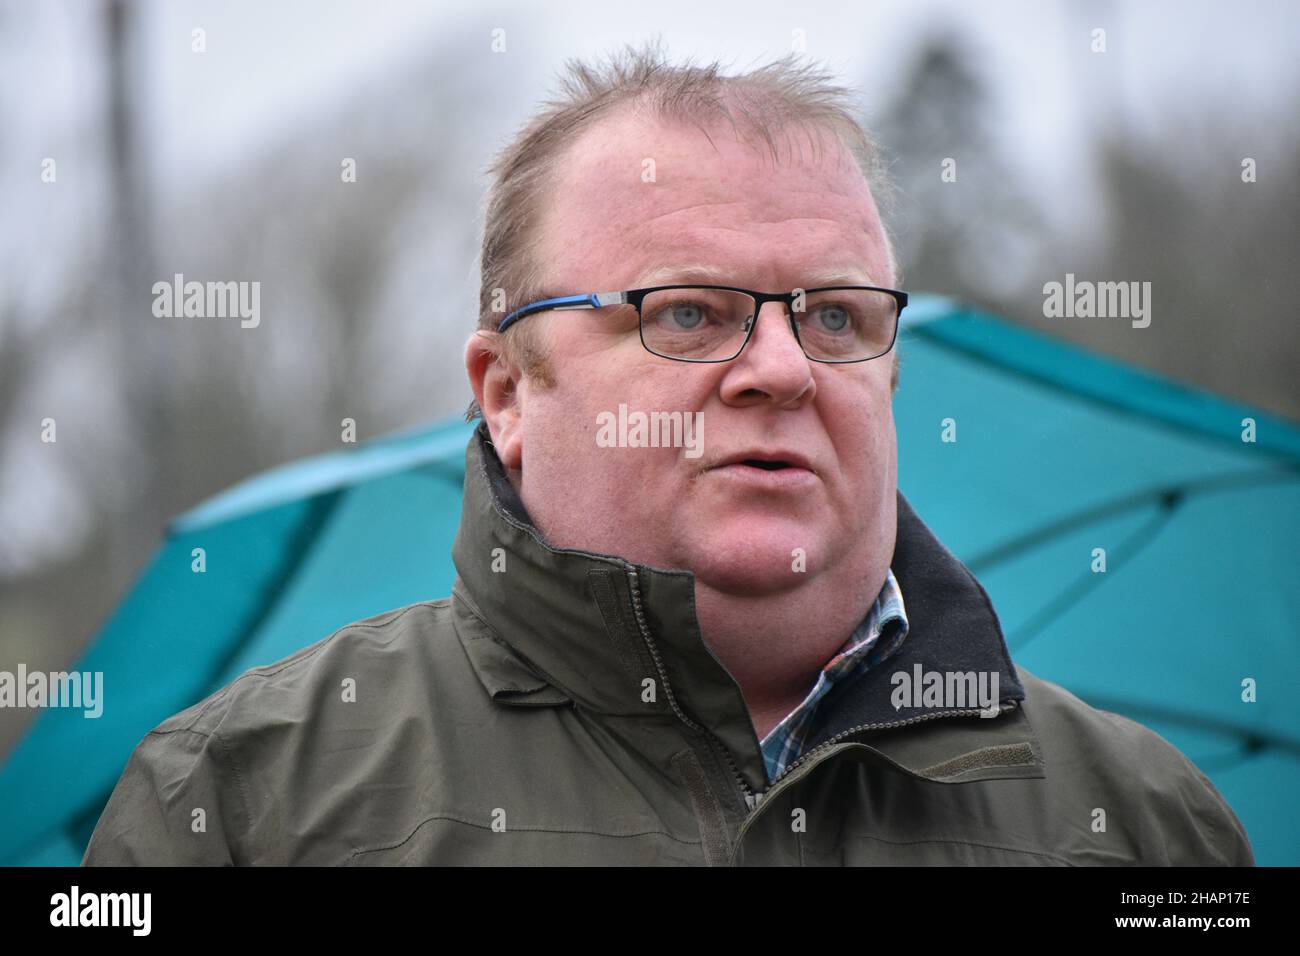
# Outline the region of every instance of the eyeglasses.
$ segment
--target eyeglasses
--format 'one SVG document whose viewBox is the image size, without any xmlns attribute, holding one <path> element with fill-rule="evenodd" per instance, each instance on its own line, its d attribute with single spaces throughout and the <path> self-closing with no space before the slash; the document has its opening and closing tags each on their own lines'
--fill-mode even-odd
<svg viewBox="0 0 1300 956">
<path fill-rule="evenodd" d="M 508 314 L 497 329 L 502 332 L 521 319 L 542 311 L 622 307 L 610 313 L 611 322 L 626 321 L 630 330 L 631 308 L 636 311 L 642 345 L 652 353 L 668 359 L 692 362 L 726 362 L 737 357 L 750 339 L 761 307 L 770 300 L 784 303 L 793 334 L 809 360 L 827 363 L 865 362 L 888 353 L 894 345 L 900 315 L 908 300 L 907 292 L 870 286 L 840 286 L 767 293 L 717 285 L 669 285 L 625 291 L 564 296 L 536 301 Z"/>
</svg>

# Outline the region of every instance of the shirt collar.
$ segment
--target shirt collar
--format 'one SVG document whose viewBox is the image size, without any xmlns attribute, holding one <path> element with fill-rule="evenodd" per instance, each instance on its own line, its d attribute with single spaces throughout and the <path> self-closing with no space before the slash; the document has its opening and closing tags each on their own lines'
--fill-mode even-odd
<svg viewBox="0 0 1300 956">
<path fill-rule="evenodd" d="M 818 706 L 834 689 L 843 687 L 857 675 L 889 658 L 899 647 L 907 636 L 908 624 L 901 588 L 893 572 L 889 569 L 879 595 L 857 629 L 822 669 L 802 702 L 768 732 L 761 742 L 769 779 L 775 779 L 786 766 L 802 752 L 803 746 L 814 726 Z"/>
</svg>

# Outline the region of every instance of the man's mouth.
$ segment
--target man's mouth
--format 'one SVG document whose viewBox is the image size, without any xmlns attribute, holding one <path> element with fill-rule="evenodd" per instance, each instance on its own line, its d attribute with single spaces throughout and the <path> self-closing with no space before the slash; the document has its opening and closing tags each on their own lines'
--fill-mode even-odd
<svg viewBox="0 0 1300 956">
<path fill-rule="evenodd" d="M 747 459 L 739 463 L 748 466 L 762 469 L 768 471 L 778 470 L 791 467 L 790 463 L 782 460 Z"/>
<path fill-rule="evenodd" d="M 795 450 L 779 448 L 740 450 L 731 454 L 721 456 L 713 468 L 741 467 L 771 471 L 778 471 L 791 469 L 815 471 L 808 458 Z"/>
<path fill-rule="evenodd" d="M 772 449 L 771 454 L 746 455 L 743 451 L 724 458 L 709 470 L 728 481 L 739 482 L 751 489 L 762 489 L 766 491 L 809 492 L 818 480 L 817 474 L 806 457 L 786 449 Z"/>
</svg>

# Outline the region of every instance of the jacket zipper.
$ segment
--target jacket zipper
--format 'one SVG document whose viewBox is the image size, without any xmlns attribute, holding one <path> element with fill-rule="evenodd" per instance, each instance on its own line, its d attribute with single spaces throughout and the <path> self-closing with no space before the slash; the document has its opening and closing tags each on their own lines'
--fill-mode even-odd
<svg viewBox="0 0 1300 956">
<path fill-rule="evenodd" d="M 980 715 L 985 711 L 979 708 L 945 711 L 892 722 L 872 723 L 858 725 L 841 732 L 811 750 L 804 753 L 784 768 L 764 791 L 756 792 L 748 785 L 727 748 L 712 732 L 691 720 L 679 706 L 674 695 L 655 642 L 644 619 L 637 571 L 630 565 L 625 565 L 630 585 L 634 614 L 639 631 L 650 653 L 671 707 L 680 720 L 694 730 L 714 742 L 724 757 L 739 787 L 746 806 L 752 811 L 756 810 L 763 797 L 769 793 L 790 773 L 810 759 L 851 735 L 868 730 L 889 729 L 945 717 Z M 1001 714 L 1016 709 L 1018 702 L 1013 699 L 998 707 Z"/>
<path fill-rule="evenodd" d="M 759 795 L 760 799 L 774 788 L 790 773 L 820 752 L 835 745 L 847 737 L 862 731 L 888 729 L 914 724 L 922 721 L 948 717 L 979 715 L 985 712 L 980 708 L 968 708 L 959 710 L 948 710 L 893 722 L 873 723 L 858 725 L 841 732 L 801 755 L 783 769 L 772 782 L 767 791 Z M 1018 702 L 1013 699 L 999 705 L 999 713 L 1005 713 L 1017 708 Z"/>
<path fill-rule="evenodd" d="M 663 687 L 665 695 L 673 711 L 682 722 L 715 744 L 717 749 L 723 756 L 739 787 L 746 806 L 752 808 L 757 802 L 754 792 L 744 778 L 725 744 L 709 730 L 690 719 L 677 703 L 656 645 L 651 635 L 642 610 L 638 573 L 632 565 L 626 564 L 626 571 L 629 581 L 635 619 L 641 636 L 649 651 Z"/>
<path fill-rule="evenodd" d="M 753 811 L 742 824 L 735 841 L 730 865 L 735 866 L 735 853 L 739 848 L 746 833 L 758 815 L 760 802 L 777 787 L 779 783 L 797 768 L 816 755 L 835 745 L 847 737 L 865 730 L 888 729 L 945 717 L 968 716 L 982 714 L 983 709 L 975 708 L 923 715 L 900 721 L 862 724 L 845 730 L 803 754 L 785 768 L 772 782 L 767 790 L 754 796 L 751 805 Z M 998 707 L 1001 714 L 1015 709 L 1019 706 L 1017 700 L 1011 700 Z"/>
<path fill-rule="evenodd" d="M 744 834 L 758 813 L 762 799 L 793 771 L 814 757 L 848 737 L 863 731 L 895 728 L 937 718 L 979 715 L 984 713 L 983 709 L 971 708 L 924 715 L 899 721 L 861 724 L 841 732 L 809 751 L 802 754 L 773 779 L 765 791 L 755 792 L 746 782 L 725 744 L 710 731 L 690 719 L 677 703 L 656 645 L 645 620 L 641 602 L 638 573 L 631 564 L 625 564 L 638 630 L 649 652 L 664 689 L 665 695 L 675 715 L 686 725 L 712 742 L 727 762 L 749 812 L 734 840 L 726 839 L 731 846 L 732 863 Z M 1017 708 L 1018 702 L 1013 699 L 998 707 L 1001 714 Z"/>
</svg>

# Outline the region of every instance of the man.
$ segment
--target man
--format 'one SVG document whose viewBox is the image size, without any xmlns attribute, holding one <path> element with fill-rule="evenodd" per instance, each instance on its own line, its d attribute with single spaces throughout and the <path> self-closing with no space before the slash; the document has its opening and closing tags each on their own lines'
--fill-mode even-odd
<svg viewBox="0 0 1300 956">
<path fill-rule="evenodd" d="M 840 89 L 787 61 L 732 79 L 711 68 L 674 68 L 643 52 L 596 70 L 574 65 L 565 95 L 525 129 L 497 163 L 484 240 L 482 315 L 464 357 L 482 423 L 470 443 L 452 596 L 360 621 L 274 665 L 258 668 L 158 727 L 138 746 L 91 840 L 86 863 L 385 864 L 1253 864 L 1242 825 L 1202 773 L 1160 737 L 1127 719 L 1097 710 L 1012 664 L 985 590 L 930 532 L 897 489 L 893 413 L 898 315 L 906 301 L 873 193 L 880 168 Z"/>
</svg>

